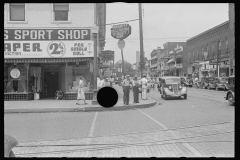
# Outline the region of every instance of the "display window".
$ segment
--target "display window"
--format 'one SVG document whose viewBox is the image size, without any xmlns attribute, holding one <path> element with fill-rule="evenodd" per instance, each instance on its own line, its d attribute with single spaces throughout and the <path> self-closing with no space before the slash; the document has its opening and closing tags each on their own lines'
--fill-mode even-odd
<svg viewBox="0 0 240 160">
<path fill-rule="evenodd" d="M 28 68 L 23 64 L 19 64 L 15 65 L 14 64 L 10 65 L 5 65 L 4 68 L 4 93 L 27 93 L 28 91 Z"/>
</svg>

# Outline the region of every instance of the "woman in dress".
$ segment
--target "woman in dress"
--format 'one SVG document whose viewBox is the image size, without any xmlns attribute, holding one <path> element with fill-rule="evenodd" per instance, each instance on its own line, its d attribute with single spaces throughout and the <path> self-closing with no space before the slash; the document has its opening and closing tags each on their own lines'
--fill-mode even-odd
<svg viewBox="0 0 240 160">
<path fill-rule="evenodd" d="M 87 104 L 85 100 L 84 87 L 85 87 L 84 84 L 84 78 L 82 75 L 80 78 L 78 91 L 77 102 L 77 103 L 75 104 L 80 105 L 78 102 L 80 101 L 78 100 L 84 100 L 84 104 Z"/>
</svg>

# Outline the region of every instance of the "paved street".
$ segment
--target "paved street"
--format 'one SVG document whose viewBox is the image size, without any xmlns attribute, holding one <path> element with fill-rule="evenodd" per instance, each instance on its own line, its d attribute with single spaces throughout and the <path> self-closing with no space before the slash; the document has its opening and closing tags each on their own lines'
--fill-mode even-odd
<svg viewBox="0 0 240 160">
<path fill-rule="evenodd" d="M 222 157 L 234 157 L 234 111 L 235 107 L 228 105 L 227 101 L 223 98 L 226 92 L 220 91 L 202 89 L 188 88 L 188 96 L 187 100 L 174 98 L 176 99 L 163 100 L 157 90 L 151 90 L 148 96 L 158 101 L 158 105 L 149 108 L 119 111 L 95 112 L 87 112 L 46 113 L 34 113 L 4 114 L 5 133 L 14 136 L 19 142 L 19 146 L 14 148 L 14 152 L 16 156 L 25 157 L 119 157 L 207 157 L 211 156 Z M 116 86 L 119 90 L 121 87 Z"/>
</svg>

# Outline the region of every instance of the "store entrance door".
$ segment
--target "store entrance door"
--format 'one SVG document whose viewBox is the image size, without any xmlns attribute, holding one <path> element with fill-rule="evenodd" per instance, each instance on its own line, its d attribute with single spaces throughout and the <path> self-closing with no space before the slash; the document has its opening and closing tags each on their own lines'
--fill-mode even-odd
<svg viewBox="0 0 240 160">
<path fill-rule="evenodd" d="M 52 66 L 50 67 L 45 67 L 44 70 L 44 98 L 50 99 L 54 99 L 55 98 L 55 94 L 58 89 L 59 91 L 59 74 L 58 67 Z"/>
</svg>

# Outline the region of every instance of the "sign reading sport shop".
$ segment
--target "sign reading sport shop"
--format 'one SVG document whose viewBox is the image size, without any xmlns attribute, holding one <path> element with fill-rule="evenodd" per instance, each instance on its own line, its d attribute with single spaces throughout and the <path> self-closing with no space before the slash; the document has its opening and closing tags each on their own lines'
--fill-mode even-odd
<svg viewBox="0 0 240 160">
<path fill-rule="evenodd" d="M 4 58 L 49 58 L 53 57 L 55 58 L 60 57 L 58 58 L 85 57 L 93 57 L 93 42 L 91 39 L 91 29 L 4 29 Z"/>
</svg>

